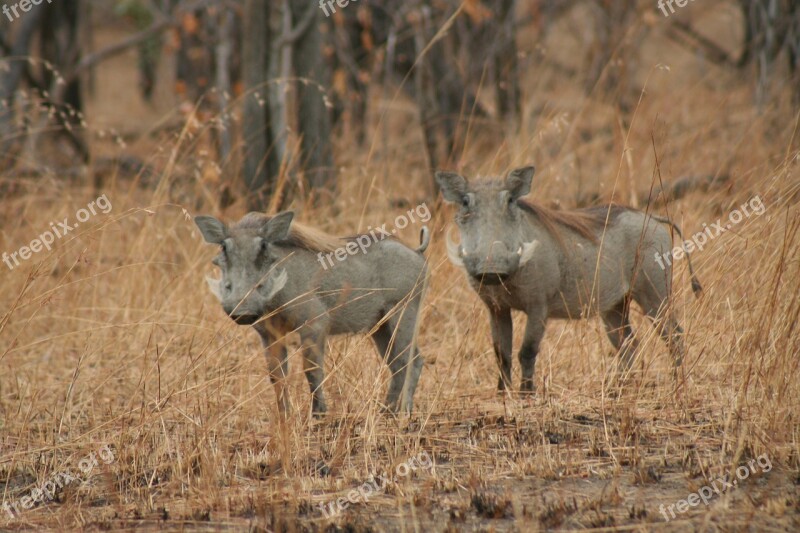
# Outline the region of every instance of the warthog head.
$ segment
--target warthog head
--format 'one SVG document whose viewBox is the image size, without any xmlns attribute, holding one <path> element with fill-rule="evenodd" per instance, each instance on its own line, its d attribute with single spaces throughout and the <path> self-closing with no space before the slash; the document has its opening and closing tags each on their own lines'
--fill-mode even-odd
<svg viewBox="0 0 800 533">
<path fill-rule="evenodd" d="M 210 288 L 220 301 L 225 312 L 238 324 L 253 324 L 267 312 L 268 305 L 273 296 L 283 288 L 287 279 L 286 272 L 280 268 L 279 264 L 286 254 L 274 244 L 288 238 L 293 212 L 286 212 L 270 217 L 245 217 L 248 223 L 235 225 L 230 228 L 216 218 L 209 216 L 197 216 L 195 222 L 208 243 L 220 245 L 220 254 L 211 262 L 220 268 L 222 276 L 219 280 L 207 278 Z"/>
<path fill-rule="evenodd" d="M 501 283 L 513 274 L 532 257 L 538 241 L 526 242 L 521 221 L 524 214 L 517 201 L 530 191 L 534 167 L 528 166 L 511 171 L 504 180 L 486 180 L 471 184 L 461 175 L 448 172 L 436 172 L 436 178 L 445 200 L 460 207 L 454 219 L 461 232 L 461 244 L 455 244 L 448 238 L 448 254 L 452 262 L 464 267 L 469 275 L 478 282 L 488 285 Z"/>
</svg>

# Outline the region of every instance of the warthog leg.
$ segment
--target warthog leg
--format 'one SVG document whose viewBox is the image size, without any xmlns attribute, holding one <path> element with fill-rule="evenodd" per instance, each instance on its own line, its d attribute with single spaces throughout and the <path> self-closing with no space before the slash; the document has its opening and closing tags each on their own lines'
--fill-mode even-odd
<svg viewBox="0 0 800 533">
<path fill-rule="evenodd" d="M 609 310 L 602 314 L 602 318 L 606 328 L 607 335 L 612 344 L 618 352 L 620 364 L 619 371 L 622 373 L 626 372 L 631 368 L 638 346 L 638 342 L 635 338 L 629 319 L 629 300 L 625 299 Z"/>
<path fill-rule="evenodd" d="M 521 392 L 535 392 L 535 382 L 534 377 L 536 358 L 539 350 L 539 346 L 544 333 L 546 318 L 537 313 L 529 312 L 527 316 L 526 328 L 524 334 L 523 342 L 518 354 L 518 358 L 520 363 L 522 379 L 520 389 Z"/>
<path fill-rule="evenodd" d="M 668 310 L 663 317 L 658 315 L 651 317 L 662 338 L 667 345 L 673 360 L 673 377 L 677 380 L 677 372 L 682 363 L 685 353 L 685 349 L 683 339 L 683 329 Z"/>
<path fill-rule="evenodd" d="M 498 390 L 503 391 L 512 387 L 511 369 L 512 365 L 512 344 L 513 326 L 511 315 L 510 308 L 505 308 L 499 309 L 489 305 L 490 324 L 494 350 L 500 371 L 500 375 L 498 383 Z"/>
<path fill-rule="evenodd" d="M 324 357 L 325 336 L 314 331 L 307 331 L 301 334 L 301 341 L 304 365 L 304 371 L 307 378 L 312 396 L 312 413 L 314 417 L 319 418 L 323 416 L 327 409 L 322 386 L 324 379 L 324 369 L 323 365 Z"/>
<path fill-rule="evenodd" d="M 275 388 L 280 416 L 285 417 L 291 412 L 291 408 L 286 387 L 286 377 L 288 373 L 288 359 L 286 347 L 283 339 L 286 334 L 283 323 L 276 318 L 272 318 L 258 323 L 255 327 L 260 336 L 265 352 L 270 380 Z"/>
<path fill-rule="evenodd" d="M 661 290 L 655 290 L 645 291 L 637 297 L 637 301 L 641 306 L 645 313 L 652 321 L 662 339 L 667 345 L 673 360 L 673 377 L 677 379 L 677 369 L 681 366 L 685 353 L 685 349 L 683 341 L 683 329 L 674 317 L 669 304 L 668 287 Z"/>
<path fill-rule="evenodd" d="M 378 350 L 385 359 L 391 371 L 391 376 L 385 402 L 389 410 L 396 412 L 400 409 L 411 411 L 411 401 L 419 375 L 420 364 L 416 362 L 414 342 L 415 320 L 414 314 L 407 310 L 402 309 L 397 311 L 372 336 Z M 411 357 L 415 359 L 410 366 Z M 405 383 L 410 380 L 408 388 Z"/>
<path fill-rule="evenodd" d="M 405 353 L 397 353 L 396 346 L 398 341 L 395 337 L 393 340 L 393 331 L 388 321 L 379 327 L 377 331 L 373 333 L 372 338 L 380 355 L 387 363 L 391 372 L 390 382 L 385 401 L 386 407 L 393 412 L 397 411 L 399 398 L 402 391 L 404 378 L 406 374 Z"/>
</svg>

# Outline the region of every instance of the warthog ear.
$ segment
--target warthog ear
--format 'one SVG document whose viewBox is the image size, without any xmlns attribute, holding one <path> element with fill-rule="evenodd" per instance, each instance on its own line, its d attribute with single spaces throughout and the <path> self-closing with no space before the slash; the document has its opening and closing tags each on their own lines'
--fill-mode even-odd
<svg viewBox="0 0 800 533">
<path fill-rule="evenodd" d="M 462 176 L 456 173 L 443 171 L 437 171 L 434 178 L 440 187 L 443 197 L 448 203 L 461 202 L 462 198 L 467 194 L 467 180 Z"/>
<path fill-rule="evenodd" d="M 267 222 L 261 232 L 263 238 L 269 242 L 275 242 L 287 239 L 289 235 L 291 223 L 295 214 L 291 211 L 285 211 L 274 216 Z"/>
<path fill-rule="evenodd" d="M 527 166 L 510 171 L 506 179 L 506 186 L 513 199 L 516 200 L 526 195 L 530 192 L 532 180 L 535 171 L 535 167 L 531 166 Z"/>
<path fill-rule="evenodd" d="M 228 237 L 228 230 L 224 223 L 211 216 L 198 216 L 193 219 L 201 232 L 206 242 L 213 244 L 220 244 Z"/>
</svg>

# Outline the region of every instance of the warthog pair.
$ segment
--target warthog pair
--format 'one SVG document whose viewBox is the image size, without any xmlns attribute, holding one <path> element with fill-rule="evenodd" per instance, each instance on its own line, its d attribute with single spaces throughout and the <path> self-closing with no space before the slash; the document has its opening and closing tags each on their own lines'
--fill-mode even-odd
<svg viewBox="0 0 800 533">
<path fill-rule="evenodd" d="M 435 175 L 446 201 L 460 205 L 455 220 L 462 234 L 459 246 L 447 241 L 450 259 L 465 269 L 471 284 L 488 308 L 494 348 L 500 370 L 499 389 L 511 388 L 512 309 L 527 313 L 527 324 L 519 357 L 522 373 L 521 391 L 534 391 L 534 365 L 548 318 L 583 318 L 600 313 L 609 338 L 620 354 L 622 371 L 630 367 L 637 347 L 629 321 L 629 302 L 636 301 L 656 324 L 671 351 L 676 368 L 684 355 L 681 328 L 670 311 L 671 269 L 659 267 L 653 257 L 671 249 L 671 237 L 664 224 L 670 221 L 617 205 L 572 211 L 554 211 L 520 199 L 530 192 L 533 166 L 511 171 L 506 178 L 470 182 L 456 173 L 439 172 Z M 294 222 L 290 211 L 272 217 L 252 212 L 230 228 L 213 217 L 201 216 L 194 219 L 207 242 L 222 246 L 214 263 L 222 269 L 222 279 L 208 281 L 227 314 L 238 323 L 252 325 L 261 336 L 282 414 L 290 410 L 284 382 L 287 371 L 287 352 L 283 340 L 289 331 L 299 331 L 304 358 L 304 368 L 312 393 L 312 412 L 318 416 L 326 411 L 322 387 L 326 335 L 368 331 L 392 372 L 386 403 L 388 409 L 410 411 L 423 360 L 416 347 L 417 322 L 427 273 L 423 254 L 429 242 L 427 228 L 423 228 L 420 248 L 413 250 L 394 239 L 386 239 L 330 269 L 321 269 L 316 255 L 339 249 L 343 240 Z M 701 290 L 689 261 L 693 290 Z M 342 238 L 350 243 L 359 236 Z"/>
</svg>

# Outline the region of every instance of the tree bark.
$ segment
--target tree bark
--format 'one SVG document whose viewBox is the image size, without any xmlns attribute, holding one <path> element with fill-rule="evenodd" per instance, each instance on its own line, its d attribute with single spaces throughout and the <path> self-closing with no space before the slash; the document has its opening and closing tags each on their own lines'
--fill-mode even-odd
<svg viewBox="0 0 800 533">
<path fill-rule="evenodd" d="M 272 149 L 273 145 L 269 107 L 267 100 L 269 91 L 267 85 L 268 78 L 271 37 L 269 21 L 269 4 L 263 0 L 246 0 L 244 9 L 242 55 L 243 59 L 242 74 L 245 94 L 243 100 L 242 136 L 245 144 L 244 155 L 244 180 L 249 192 L 248 205 L 252 210 L 264 210 L 268 203 L 268 199 L 274 190 L 274 179 L 278 174 L 278 162 Z"/>
<path fill-rule="evenodd" d="M 335 171 L 330 140 L 331 134 L 331 120 L 327 96 L 325 88 L 330 86 L 330 78 L 328 66 L 322 56 L 322 37 L 319 29 L 321 13 L 317 2 L 312 1 L 308 2 L 289 2 L 292 13 L 292 23 L 294 27 L 300 27 L 306 17 L 313 16 L 312 21 L 304 34 L 297 36 L 292 54 L 295 74 L 299 79 L 297 84 L 298 122 L 299 133 L 301 137 L 299 160 L 305 183 L 315 199 L 332 195 L 335 188 Z M 313 15 L 309 15 L 309 9 L 313 10 Z"/>
<path fill-rule="evenodd" d="M 14 117 L 14 96 L 18 87 L 27 64 L 24 58 L 30 55 L 30 46 L 32 37 L 38 28 L 44 15 L 45 9 L 36 9 L 23 18 L 20 28 L 13 43 L 7 69 L 0 69 L 0 159 L 0 163 L 11 155 L 15 137 L 13 121 Z"/>
</svg>

